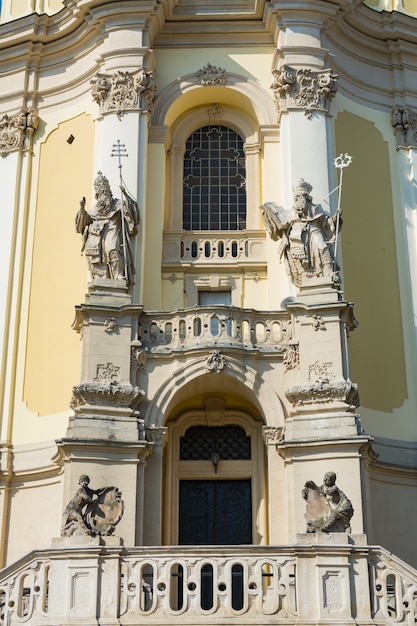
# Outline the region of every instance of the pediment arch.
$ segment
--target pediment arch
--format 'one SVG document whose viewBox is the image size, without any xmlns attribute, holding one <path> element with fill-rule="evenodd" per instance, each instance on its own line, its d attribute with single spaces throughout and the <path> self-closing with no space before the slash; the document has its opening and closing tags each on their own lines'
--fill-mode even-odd
<svg viewBox="0 0 417 626">
<path fill-rule="evenodd" d="M 168 85 L 156 98 L 151 117 L 151 126 L 170 126 L 187 111 L 209 104 L 219 104 L 242 111 L 257 126 L 273 126 L 277 124 L 275 106 L 271 95 L 258 85 L 254 80 L 232 73 L 228 73 L 225 86 L 204 86 L 199 83 L 198 72 L 179 78 Z"/>
<path fill-rule="evenodd" d="M 190 407 L 190 400 L 196 404 L 208 396 L 224 397 L 229 405 L 249 411 L 266 425 L 276 427 L 283 427 L 285 423 L 285 409 L 278 395 L 270 385 L 253 367 L 249 366 L 234 356 L 226 356 L 226 365 L 223 372 L 217 373 L 209 373 L 206 368 L 207 354 L 187 362 L 183 367 L 178 367 L 169 378 L 160 387 L 149 404 L 144 418 L 147 426 L 164 426 L 169 418 Z"/>
</svg>

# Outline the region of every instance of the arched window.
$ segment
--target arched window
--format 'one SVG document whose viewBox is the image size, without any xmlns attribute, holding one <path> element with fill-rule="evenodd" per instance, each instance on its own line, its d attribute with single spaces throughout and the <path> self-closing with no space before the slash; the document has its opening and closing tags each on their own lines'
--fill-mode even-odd
<svg viewBox="0 0 417 626">
<path fill-rule="evenodd" d="M 198 129 L 187 139 L 184 160 L 183 199 L 183 229 L 188 230 L 241 230 L 246 228 L 246 171 L 242 137 L 231 128 L 221 125 L 210 125 Z"/>
</svg>

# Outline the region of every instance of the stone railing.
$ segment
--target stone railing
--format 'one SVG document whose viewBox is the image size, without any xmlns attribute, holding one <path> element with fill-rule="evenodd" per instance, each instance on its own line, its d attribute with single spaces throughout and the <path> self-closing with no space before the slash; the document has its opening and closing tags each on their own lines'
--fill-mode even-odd
<svg viewBox="0 0 417 626">
<path fill-rule="evenodd" d="M 9 626 L 26 623 L 40 626 L 87 624 L 138 624 L 143 623 L 166 624 L 212 624 L 226 621 L 231 624 L 249 624 L 374 623 L 415 625 L 417 618 L 417 572 L 381 548 L 365 546 L 362 536 L 331 535 L 299 536 L 300 544 L 284 547 L 265 546 L 159 547 L 123 548 L 113 539 L 113 546 L 100 545 L 99 538 L 78 546 L 62 540 L 62 546 L 32 553 L 14 565 L 4 569 L 0 577 L 0 625 Z"/>
<path fill-rule="evenodd" d="M 249 309 L 241 309 L 218 305 L 214 307 L 197 307 L 169 312 L 148 312 L 141 314 L 138 320 L 138 334 L 137 339 L 143 347 L 150 349 L 154 352 L 199 348 L 206 345 L 218 345 L 248 349 L 269 350 L 277 350 L 292 340 L 292 330 L 290 316 L 285 311 L 269 312 L 260 312 Z"/>
<path fill-rule="evenodd" d="M 266 264 L 266 237 L 264 231 L 221 232 L 192 232 L 182 231 L 165 231 L 163 241 L 163 266 L 174 266 L 184 264 L 228 264 L 240 262 L 246 265 Z"/>
</svg>

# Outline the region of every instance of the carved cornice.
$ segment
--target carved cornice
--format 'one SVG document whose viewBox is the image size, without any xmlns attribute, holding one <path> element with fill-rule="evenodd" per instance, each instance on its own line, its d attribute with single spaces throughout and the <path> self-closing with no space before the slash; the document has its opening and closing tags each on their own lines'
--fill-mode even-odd
<svg viewBox="0 0 417 626">
<path fill-rule="evenodd" d="M 391 114 L 391 123 L 394 129 L 397 145 L 397 149 L 402 148 L 417 148 L 417 113 L 408 107 L 394 107 Z"/>
<path fill-rule="evenodd" d="M 336 95 L 337 89 L 337 84 L 339 77 L 331 69 L 315 70 L 308 68 L 295 69 L 287 65 L 284 65 L 273 71 L 274 81 L 271 87 L 275 98 L 278 116 L 291 109 L 300 109 L 304 110 L 306 116 L 310 117 L 314 111 L 329 112 L 330 104 L 331 99 Z"/>
<path fill-rule="evenodd" d="M 29 150 L 32 146 L 32 140 L 33 134 L 38 125 L 38 117 L 36 111 L 32 109 L 22 109 L 20 112 L 12 116 L 5 114 L 0 117 L 0 155 L 4 157 L 11 152 L 18 150 Z"/>
<path fill-rule="evenodd" d="M 342 380 L 323 381 L 296 385 L 288 389 L 285 393 L 286 396 L 293 406 L 300 406 L 308 404 L 327 403 L 331 403 L 336 401 L 343 402 L 351 406 L 359 407 L 360 401 L 357 386 L 351 382 L 341 379 Z"/>
<path fill-rule="evenodd" d="M 152 110 L 156 88 L 153 79 L 152 72 L 142 68 L 134 73 L 119 71 L 113 74 L 105 74 L 97 73 L 95 77 L 91 82 L 92 86 L 92 94 L 93 100 L 99 104 L 101 114 L 115 113 L 120 117 L 127 111 L 138 111 L 149 114 Z"/>
<path fill-rule="evenodd" d="M 94 406 L 109 406 L 123 408 L 130 408 L 133 410 L 140 404 L 145 394 L 143 390 L 128 384 L 83 383 L 73 388 L 73 393 L 70 406 L 74 411 L 87 405 Z"/>
</svg>

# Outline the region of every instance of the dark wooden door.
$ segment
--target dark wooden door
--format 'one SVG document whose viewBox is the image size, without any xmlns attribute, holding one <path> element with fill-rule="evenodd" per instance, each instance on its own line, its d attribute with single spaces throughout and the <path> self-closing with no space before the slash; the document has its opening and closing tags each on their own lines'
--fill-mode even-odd
<svg viewBox="0 0 417 626">
<path fill-rule="evenodd" d="M 186 545 L 225 545 L 252 544 L 252 525 L 251 482 L 249 478 L 243 480 L 180 480 L 180 489 L 179 544 Z"/>
</svg>

